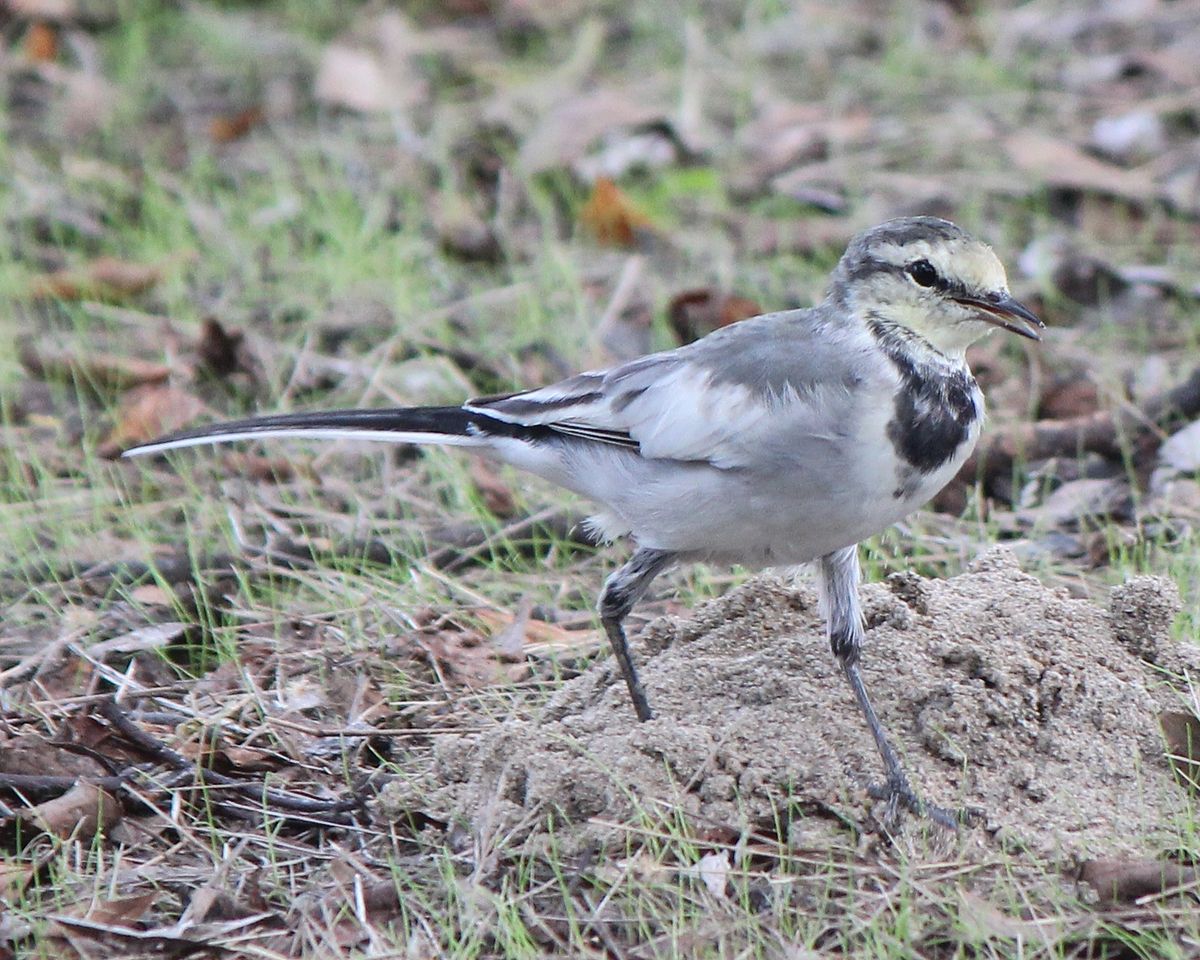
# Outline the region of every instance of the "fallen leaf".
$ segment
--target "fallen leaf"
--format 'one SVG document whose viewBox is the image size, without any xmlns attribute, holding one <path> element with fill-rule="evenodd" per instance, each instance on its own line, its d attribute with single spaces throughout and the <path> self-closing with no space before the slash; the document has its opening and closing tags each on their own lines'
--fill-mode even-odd
<svg viewBox="0 0 1200 960">
<path fill-rule="evenodd" d="M 229 474 L 246 478 L 255 482 L 265 484 L 288 483 L 299 474 L 312 477 L 312 471 L 306 467 L 302 470 L 296 463 L 282 456 L 270 457 L 244 451 L 232 451 L 221 453 L 221 463 L 224 471 Z"/>
<path fill-rule="evenodd" d="M 388 11 L 375 18 L 371 25 L 369 37 L 361 41 L 353 39 L 334 41 L 323 51 L 314 80 L 314 95 L 321 103 L 362 113 L 385 113 L 405 110 L 428 99 L 429 85 L 417 69 L 415 61 L 424 49 L 417 32 L 406 18 L 397 11 Z"/>
<path fill-rule="evenodd" d="M 20 346 L 19 359 L 23 367 L 33 376 L 43 380 L 65 380 L 81 382 L 99 389 L 124 391 L 134 387 L 165 382 L 173 371 L 165 364 L 102 352 L 83 352 L 77 347 L 27 341 Z"/>
<path fill-rule="evenodd" d="M 115 301 L 126 300 L 150 289 L 163 278 L 162 266 L 146 264 L 105 256 L 96 259 L 83 267 L 62 269 L 34 278 L 29 287 L 28 296 L 34 300 L 54 299 L 70 301 L 88 299 Z"/>
<path fill-rule="evenodd" d="M 264 120 L 264 113 L 261 106 L 253 106 L 244 109 L 233 115 L 216 117 L 210 123 L 210 137 L 214 143 L 221 144 L 230 143 L 243 137 Z"/>
<path fill-rule="evenodd" d="M 718 851 L 705 854 L 691 869 L 699 878 L 711 895 L 725 900 L 729 873 L 731 868 L 728 851 Z"/>
<path fill-rule="evenodd" d="M 514 495 L 509 487 L 500 476 L 495 467 L 486 460 L 473 457 L 468 467 L 475 492 L 479 495 L 488 511 L 498 518 L 509 518 L 514 515 L 516 508 Z"/>
<path fill-rule="evenodd" d="M 1166 742 L 1168 758 L 1177 779 L 1193 793 L 1200 794 L 1200 719 L 1190 713 L 1175 711 L 1165 711 L 1158 717 Z"/>
<path fill-rule="evenodd" d="M 1196 871 L 1168 861 L 1148 860 L 1099 859 L 1086 861 L 1081 865 L 1078 879 L 1095 889 L 1101 904 L 1107 905 L 1135 901 L 1143 897 L 1151 896 L 1193 882 L 1196 878 Z"/>
<path fill-rule="evenodd" d="M 689 343 L 706 335 L 714 330 L 762 313 L 762 309 L 756 301 L 734 294 L 722 292 L 711 288 L 698 288 L 679 293 L 671 300 L 667 311 L 668 321 L 681 345 Z"/>
<path fill-rule="evenodd" d="M 0 862 L 0 898 L 12 902 L 20 899 L 32 879 L 36 868 L 32 863 L 5 860 Z"/>
<path fill-rule="evenodd" d="M 580 212 L 579 221 L 598 243 L 607 245 L 631 248 L 643 241 L 653 232 L 651 222 L 611 180 L 600 178 L 595 182 L 592 193 Z"/>
<path fill-rule="evenodd" d="M 608 134 L 623 131 L 644 130 L 669 123 L 669 111 L 651 102 L 643 91 L 641 95 L 610 88 L 601 88 L 590 92 L 562 98 L 543 112 L 535 127 L 526 138 L 520 149 L 518 165 L 529 174 L 572 167 L 580 161 L 594 144 Z M 588 20 L 580 30 L 580 36 L 597 23 Z"/>
<path fill-rule="evenodd" d="M 123 898 L 95 901 L 84 915 L 85 919 L 99 925 L 130 927 L 141 919 L 159 897 L 156 891 Z"/>
<path fill-rule="evenodd" d="M 1190 424 L 1168 437 L 1159 448 L 1158 455 L 1161 464 L 1168 469 L 1181 473 L 1200 473 L 1200 419 Z"/>
<path fill-rule="evenodd" d="M 157 584 L 150 583 L 134 588 L 130 593 L 130 597 L 137 602 L 146 605 L 170 606 L 175 600 L 174 595 Z"/>
<path fill-rule="evenodd" d="M 101 661 L 112 655 L 126 655 L 148 650 L 160 649 L 169 645 L 184 635 L 189 628 L 188 624 L 180 622 L 168 622 L 148 625 L 91 645 L 87 651 L 89 656 Z M 162 591 L 156 585 L 154 589 Z M 164 599 L 163 603 L 170 602 Z"/>
<path fill-rule="evenodd" d="M 217 318 L 209 316 L 203 319 L 200 334 L 196 343 L 196 350 L 201 364 L 215 376 L 224 377 L 240 370 L 254 377 L 258 376 L 259 363 L 247 344 L 244 331 L 237 329 L 227 329 Z"/>
<path fill-rule="evenodd" d="M 1031 526 L 1070 527 L 1081 523 L 1129 519 L 1133 511 L 1132 491 L 1128 483 L 1123 477 L 1107 478 L 1083 478 L 1064 483 L 1049 494 L 1039 506 L 1018 511 L 1015 516 L 1019 524 Z"/>
<path fill-rule="evenodd" d="M 58 28 L 43 20 L 38 20 L 31 24 L 25 36 L 24 43 L 25 52 L 29 59 L 35 62 L 52 62 L 58 58 Z"/>
<path fill-rule="evenodd" d="M 981 897 L 967 890 L 959 889 L 960 904 L 959 919 L 966 934 L 973 943 L 997 938 L 1008 939 L 1017 939 L 1049 946 L 1051 938 L 1056 939 L 1063 933 L 1063 924 L 1059 920 L 1049 927 L 1028 920 L 1012 917 Z"/>
<path fill-rule="evenodd" d="M 1004 147 L 1014 165 L 1049 186 L 1099 193 L 1144 203 L 1154 198 L 1155 190 L 1152 180 L 1142 171 L 1125 169 L 1090 156 L 1074 145 L 1062 139 L 1027 129 L 1007 137 Z"/>
<path fill-rule="evenodd" d="M 162 385 L 152 385 L 131 390 L 123 400 L 116 414 L 114 427 L 96 449 L 101 457 L 115 459 L 128 447 L 183 428 L 197 418 L 205 409 L 203 402 L 192 394 L 178 388 Z"/>
<path fill-rule="evenodd" d="M 451 201 L 444 204 L 437 217 L 437 229 L 439 241 L 444 251 L 464 261 L 492 264 L 499 263 L 503 257 L 503 250 L 495 233 L 489 225 L 465 203 Z"/>
<path fill-rule="evenodd" d="M 58 797 L 21 811 L 18 815 L 48 834 L 61 838 L 75 836 L 82 839 L 93 836 L 99 827 L 106 829 L 118 821 L 121 815 L 120 805 L 115 797 L 95 784 L 81 778 L 70 790 Z"/>
</svg>

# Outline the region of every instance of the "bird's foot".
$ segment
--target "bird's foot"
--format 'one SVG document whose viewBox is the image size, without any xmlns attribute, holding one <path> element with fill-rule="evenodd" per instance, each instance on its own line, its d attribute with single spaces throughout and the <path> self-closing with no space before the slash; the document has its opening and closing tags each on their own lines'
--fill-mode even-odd
<svg viewBox="0 0 1200 960">
<path fill-rule="evenodd" d="M 889 776 L 885 784 L 872 784 L 867 787 L 868 795 L 877 800 L 885 801 L 884 824 L 890 831 L 898 829 L 906 815 L 911 814 L 919 818 L 926 819 L 943 828 L 956 831 L 960 826 L 970 826 L 982 820 L 984 812 L 977 808 L 946 808 L 923 801 L 914 791 L 905 776 Z"/>
</svg>

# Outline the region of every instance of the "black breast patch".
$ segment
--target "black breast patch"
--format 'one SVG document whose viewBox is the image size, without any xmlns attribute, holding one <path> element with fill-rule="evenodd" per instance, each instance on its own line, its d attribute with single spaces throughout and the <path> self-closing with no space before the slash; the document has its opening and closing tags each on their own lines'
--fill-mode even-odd
<svg viewBox="0 0 1200 960">
<path fill-rule="evenodd" d="M 928 475 L 950 461 L 968 436 L 980 413 L 975 401 L 976 383 L 965 365 L 950 367 L 921 363 L 894 338 L 883 335 L 880 343 L 900 374 L 901 384 L 894 401 L 894 414 L 885 431 L 905 465 L 901 470 L 903 487 L 915 485 L 916 478 L 910 474 Z"/>
<path fill-rule="evenodd" d="M 895 415 L 887 427 L 887 434 L 906 463 L 923 474 L 931 473 L 949 461 L 969 435 L 970 429 L 978 415 L 973 395 L 974 381 L 967 372 L 959 371 L 948 375 L 938 372 L 929 377 L 917 368 L 909 375 L 902 370 L 902 387 L 895 398 Z"/>
</svg>

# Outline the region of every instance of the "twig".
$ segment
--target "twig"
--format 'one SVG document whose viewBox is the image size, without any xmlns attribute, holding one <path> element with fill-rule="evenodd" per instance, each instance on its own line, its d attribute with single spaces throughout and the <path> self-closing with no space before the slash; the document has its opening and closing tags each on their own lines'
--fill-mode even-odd
<svg viewBox="0 0 1200 960">
<path fill-rule="evenodd" d="M 250 799 L 264 802 L 284 810 L 302 813 L 327 815 L 360 810 L 364 806 L 361 798 L 323 800 L 272 790 L 262 781 L 241 780 L 198 766 L 144 731 L 122 711 L 113 698 L 101 702 L 99 713 L 111 723 L 123 737 L 147 755 L 177 770 L 194 770 L 201 786 L 220 786 Z"/>
<path fill-rule="evenodd" d="M 1125 448 L 1132 447 L 1136 459 L 1146 455 L 1148 442 L 1200 413 L 1200 366 L 1182 384 L 1147 399 L 1139 406 L 1131 405 L 1078 417 L 1018 424 L 985 434 L 975 452 L 964 465 L 958 476 L 970 483 L 982 476 L 988 477 L 1008 475 L 1018 461 L 1040 460 L 1056 456 L 1075 457 L 1088 452 L 1112 458 L 1120 456 Z"/>
</svg>

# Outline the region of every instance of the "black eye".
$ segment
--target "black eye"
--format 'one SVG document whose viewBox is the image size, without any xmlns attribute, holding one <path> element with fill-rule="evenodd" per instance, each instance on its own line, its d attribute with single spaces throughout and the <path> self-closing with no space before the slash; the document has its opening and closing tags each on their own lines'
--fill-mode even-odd
<svg viewBox="0 0 1200 960">
<path fill-rule="evenodd" d="M 920 286 L 927 287 L 934 286 L 939 280 L 938 272 L 928 260 L 920 259 L 909 264 L 906 269 L 909 274 Z"/>
</svg>

